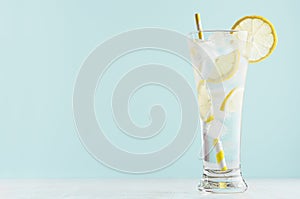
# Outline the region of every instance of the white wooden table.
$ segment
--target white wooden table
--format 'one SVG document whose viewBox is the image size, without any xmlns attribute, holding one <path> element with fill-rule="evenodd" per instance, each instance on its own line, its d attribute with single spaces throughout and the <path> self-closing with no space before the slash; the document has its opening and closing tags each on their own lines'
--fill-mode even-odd
<svg viewBox="0 0 300 199">
<path fill-rule="evenodd" d="M 198 183 L 198 179 L 123 179 L 64 179 L 30 180 L 0 179 L 0 199 L 47 199 L 51 198 L 60 199 L 92 199 L 96 198 L 103 199 L 197 199 L 205 198 L 216 199 L 220 198 L 224 199 L 228 198 L 233 199 L 237 198 L 248 199 L 258 199 L 262 198 L 265 199 L 269 198 L 276 199 L 293 199 L 291 198 L 300 199 L 300 179 L 258 179 L 246 180 L 250 188 L 245 193 L 239 194 L 203 194 L 196 189 Z"/>
</svg>

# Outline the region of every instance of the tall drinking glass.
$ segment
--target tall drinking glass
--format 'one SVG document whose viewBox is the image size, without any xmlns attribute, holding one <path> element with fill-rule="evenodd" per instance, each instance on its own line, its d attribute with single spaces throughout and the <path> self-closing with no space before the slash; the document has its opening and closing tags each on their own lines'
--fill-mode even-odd
<svg viewBox="0 0 300 199">
<path fill-rule="evenodd" d="M 198 95 L 199 112 L 201 117 L 202 145 L 203 171 L 203 176 L 199 186 L 199 190 L 209 192 L 217 192 L 222 193 L 229 192 L 243 192 L 248 188 L 241 175 L 240 162 L 241 130 L 242 108 L 245 82 L 248 64 L 247 54 L 248 54 L 247 32 L 244 31 L 220 30 L 214 31 L 202 31 L 201 38 L 199 32 L 194 32 L 189 35 L 189 46 L 194 72 Z"/>
</svg>

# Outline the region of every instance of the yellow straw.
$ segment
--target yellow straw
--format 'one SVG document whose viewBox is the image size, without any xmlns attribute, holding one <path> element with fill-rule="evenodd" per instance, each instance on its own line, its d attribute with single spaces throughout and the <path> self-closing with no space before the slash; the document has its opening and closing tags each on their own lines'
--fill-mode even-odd
<svg viewBox="0 0 300 199">
<path fill-rule="evenodd" d="M 225 158 L 225 156 L 221 141 L 218 139 L 214 139 L 214 145 L 216 149 L 216 160 L 218 165 L 219 163 L 220 168 L 222 171 L 226 171 L 227 169 Z M 198 13 L 195 14 L 195 18 L 198 34 L 199 39 L 204 39 L 203 36 L 202 27 L 201 23 L 200 14 Z M 220 182 L 220 187 L 223 188 L 224 188 L 224 184 L 221 184 Z"/>
<path fill-rule="evenodd" d="M 198 34 L 199 39 L 203 39 L 203 35 L 201 22 L 200 15 L 201 14 L 197 13 L 195 15 L 195 19 L 197 28 Z"/>
</svg>

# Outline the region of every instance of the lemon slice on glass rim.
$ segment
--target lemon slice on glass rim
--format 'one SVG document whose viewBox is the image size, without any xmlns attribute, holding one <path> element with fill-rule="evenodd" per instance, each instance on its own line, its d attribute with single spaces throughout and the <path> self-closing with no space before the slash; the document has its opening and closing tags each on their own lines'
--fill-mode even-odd
<svg viewBox="0 0 300 199">
<path fill-rule="evenodd" d="M 254 16 L 246 16 L 240 19 L 233 25 L 232 30 L 236 30 L 247 31 L 248 33 L 248 37 L 247 41 L 250 46 L 249 61 L 249 63 L 254 63 L 259 62 L 265 59 L 272 54 L 272 53 L 276 47 L 278 39 L 277 40 L 277 35 L 274 27 L 272 23 L 264 17 L 260 16 L 252 15 Z"/>
</svg>

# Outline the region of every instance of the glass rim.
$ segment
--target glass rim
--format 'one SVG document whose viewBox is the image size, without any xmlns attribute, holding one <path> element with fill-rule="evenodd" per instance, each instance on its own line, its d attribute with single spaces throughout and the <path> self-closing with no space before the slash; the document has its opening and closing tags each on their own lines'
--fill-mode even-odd
<svg viewBox="0 0 300 199">
<path fill-rule="evenodd" d="M 200 32 L 204 33 L 208 33 L 221 32 L 227 33 L 238 32 L 249 32 L 245 30 L 237 30 L 223 29 L 225 30 L 219 29 L 212 29 L 210 30 L 205 30 L 197 31 L 193 31 L 187 34 L 190 36 L 197 34 Z"/>
</svg>

